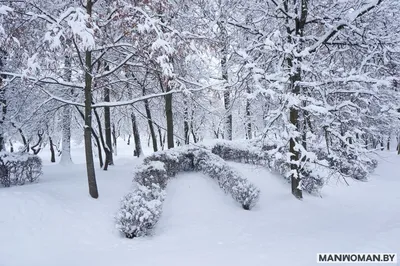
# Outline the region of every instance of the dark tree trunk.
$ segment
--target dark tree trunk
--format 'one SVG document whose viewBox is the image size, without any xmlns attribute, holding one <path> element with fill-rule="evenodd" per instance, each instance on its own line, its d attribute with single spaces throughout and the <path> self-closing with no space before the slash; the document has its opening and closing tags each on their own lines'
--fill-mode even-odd
<svg viewBox="0 0 400 266">
<path fill-rule="evenodd" d="M 36 144 L 31 147 L 31 149 L 36 156 L 41 150 L 41 145 L 43 140 L 43 136 L 44 132 L 38 131 L 38 140 Z"/>
<path fill-rule="evenodd" d="M 246 115 L 247 119 L 246 128 L 246 139 L 252 139 L 252 130 L 251 113 L 251 103 L 249 99 L 246 99 Z M 250 89 L 248 87 L 248 93 L 250 93 Z"/>
<path fill-rule="evenodd" d="M 296 198 L 300 199 L 302 198 L 301 179 L 301 170 L 299 166 L 301 155 L 299 151 L 295 147 L 296 143 L 303 145 L 302 140 L 298 137 L 294 137 L 292 136 L 290 140 L 289 147 L 292 174 L 291 175 L 291 187 L 292 193 Z M 300 0 L 300 4 L 295 9 L 300 8 L 300 12 L 295 21 L 295 38 L 292 38 L 292 31 L 289 25 L 289 19 L 286 17 L 288 40 L 289 43 L 295 42 L 299 40 L 301 45 L 301 38 L 304 34 L 304 30 L 308 13 L 308 0 Z M 290 84 L 289 84 L 291 92 L 295 95 L 300 96 L 301 92 L 298 83 L 301 79 L 301 65 L 302 57 L 293 57 L 293 55 L 288 55 L 287 62 L 288 68 L 293 73 L 290 73 Z M 290 123 L 296 128 L 297 131 L 301 136 L 302 130 L 299 119 L 299 111 L 297 107 L 291 105 L 289 112 Z M 289 0 L 284 0 L 284 8 L 286 12 L 289 12 Z"/>
<path fill-rule="evenodd" d="M 152 119 L 151 111 L 150 109 L 148 100 L 144 100 L 144 103 L 147 119 L 150 132 L 151 140 L 152 138 L 153 151 L 156 152 L 158 151 L 157 143 L 157 139 L 156 134 L 154 129 L 154 125 Z M 145 95 L 145 89 L 143 86 L 143 95 Z"/>
<path fill-rule="evenodd" d="M 164 150 L 165 138 L 165 133 L 164 135 L 164 136 L 163 136 L 160 126 L 158 126 L 159 139 L 160 145 L 162 150 Z"/>
<path fill-rule="evenodd" d="M 106 158 L 105 169 L 103 169 L 107 171 L 106 166 L 115 164 L 113 162 L 112 145 L 111 126 L 111 122 L 110 107 L 104 107 L 104 113 L 105 133 L 105 143 L 107 147 L 106 152 Z M 104 101 L 106 102 L 110 102 L 110 91 L 109 87 L 106 86 L 104 90 Z M 108 71 L 109 70 L 109 66 L 107 64 L 104 70 Z"/>
<path fill-rule="evenodd" d="M 49 137 L 49 141 L 51 156 L 51 160 L 49 160 L 53 163 L 57 162 L 56 161 L 55 158 L 55 154 L 54 145 L 53 141 L 51 137 Z"/>
<path fill-rule="evenodd" d="M 189 113 L 188 109 L 187 102 L 185 99 L 183 103 L 184 105 L 184 140 L 185 144 L 189 144 L 190 140 L 190 134 L 189 117 Z"/>
<path fill-rule="evenodd" d="M 387 141 L 387 150 L 390 151 L 390 143 L 391 139 L 389 135 Z"/>
<path fill-rule="evenodd" d="M 92 142 L 91 138 L 92 124 L 92 78 L 92 51 L 86 51 L 85 54 L 85 92 L 85 119 L 84 132 L 85 152 L 87 173 L 89 192 L 92 198 L 98 198 L 99 195 L 97 185 L 95 171 L 93 156 Z M 93 3 L 92 0 L 86 0 L 86 10 L 89 17 L 91 17 L 92 13 L 92 7 Z"/>
<path fill-rule="evenodd" d="M 99 131 L 99 135 L 101 143 L 102 148 L 103 147 L 105 154 L 105 160 L 103 170 L 107 171 L 109 165 L 111 153 L 112 153 L 108 146 L 106 144 L 103 135 L 102 126 L 101 122 L 100 117 L 96 109 L 93 109 L 98 126 Z M 101 149 L 100 150 L 101 152 Z"/>
<path fill-rule="evenodd" d="M 117 155 L 117 139 L 119 135 L 119 133 L 117 137 L 116 127 L 115 129 L 115 123 L 113 123 L 112 126 L 112 132 L 113 146 L 113 150 L 116 157 Z"/>
<path fill-rule="evenodd" d="M 12 141 L 11 140 L 9 141 L 10 145 L 10 152 L 13 153 L 14 151 L 14 149 Z"/>
<path fill-rule="evenodd" d="M 173 148 L 174 146 L 174 125 L 173 121 L 172 102 L 172 94 L 169 94 L 165 96 L 165 111 L 166 115 L 167 131 L 167 145 L 168 149 Z M 166 89 L 167 92 L 171 91 L 171 88 L 169 83 L 167 82 L 166 86 L 167 90 Z"/>
<path fill-rule="evenodd" d="M 100 168 L 102 168 L 104 164 L 103 162 L 102 151 L 101 144 L 99 138 L 96 133 L 94 129 L 92 127 L 91 132 L 94 139 L 95 139 L 98 150 L 99 162 Z M 76 109 L 82 118 L 82 119 L 86 119 L 84 117 L 84 114 L 77 106 Z"/>
<path fill-rule="evenodd" d="M 131 119 L 132 123 L 133 133 L 135 144 L 135 146 L 136 156 L 139 157 L 143 155 L 143 153 L 142 149 L 140 136 L 138 128 L 135 114 L 132 111 L 131 115 Z"/>
<path fill-rule="evenodd" d="M 0 103 L 1 107 L 0 124 L 0 151 L 6 150 L 5 149 L 4 129 L 4 124 L 5 118 L 7 111 L 7 107 L 6 94 L 5 96 L 6 91 L 5 87 L 2 87 L 3 83 L 3 78 L 7 78 L 6 77 L 5 75 L 0 75 Z M 4 64 L 2 59 L 4 52 L 3 50 L 0 50 L 0 71 L 4 70 L 3 69 Z"/>
</svg>

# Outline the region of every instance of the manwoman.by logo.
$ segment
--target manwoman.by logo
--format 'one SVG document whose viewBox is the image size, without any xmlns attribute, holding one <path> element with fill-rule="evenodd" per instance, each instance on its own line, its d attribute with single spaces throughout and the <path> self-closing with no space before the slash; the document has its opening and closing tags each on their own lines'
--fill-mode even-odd
<svg viewBox="0 0 400 266">
<path fill-rule="evenodd" d="M 317 263 L 360 263 L 364 264 L 371 263 L 396 264 L 397 264 L 397 253 L 317 253 Z"/>
</svg>

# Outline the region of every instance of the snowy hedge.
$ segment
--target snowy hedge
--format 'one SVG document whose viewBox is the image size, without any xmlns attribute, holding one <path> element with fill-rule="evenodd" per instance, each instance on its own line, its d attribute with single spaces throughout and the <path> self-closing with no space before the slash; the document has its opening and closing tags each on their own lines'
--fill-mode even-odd
<svg viewBox="0 0 400 266">
<path fill-rule="evenodd" d="M 257 203 L 260 191 L 246 179 L 242 177 L 236 172 L 220 157 L 203 148 L 178 148 L 156 153 L 145 158 L 142 166 L 137 169 L 134 176 L 134 180 L 137 184 L 137 188 L 125 196 L 122 201 L 120 209 L 116 217 L 117 228 L 129 238 L 146 235 L 154 226 L 157 222 L 160 216 L 165 195 L 165 189 L 170 178 L 174 177 L 177 173 L 187 171 L 197 171 L 201 172 L 215 180 L 222 189 L 227 193 L 231 195 L 233 199 L 241 205 L 243 209 L 249 210 Z"/>
<path fill-rule="evenodd" d="M 8 187 L 18 185 L 23 185 L 28 182 L 32 183 L 33 182 L 37 181 L 39 177 L 42 173 L 42 161 L 38 156 L 25 153 L 18 153 L 0 152 L 0 184 L 5 187 Z"/>
<path fill-rule="evenodd" d="M 370 158 L 364 154 L 360 154 L 356 155 L 347 151 L 335 151 L 335 153 L 329 154 L 325 151 L 320 149 L 314 152 L 316 158 L 304 165 L 301 170 L 302 180 L 301 184 L 302 190 L 310 194 L 319 194 L 325 182 L 325 178 L 333 174 L 340 175 L 360 180 L 366 180 L 368 175 L 377 167 L 377 160 Z M 284 148 L 279 148 L 274 144 L 266 144 L 261 138 L 244 142 L 218 141 L 207 147 L 215 154 L 226 160 L 244 163 L 247 163 L 264 166 L 281 175 L 289 182 L 291 181 L 290 176 L 290 165 L 285 154 L 289 152 Z M 335 155 L 333 154 L 339 154 L 340 156 Z"/>
<path fill-rule="evenodd" d="M 260 140 L 256 140 L 241 142 L 237 142 L 219 141 L 210 146 L 210 150 L 215 154 L 226 160 L 264 166 L 281 175 L 290 183 L 290 166 L 287 161 L 282 155 L 284 151 L 278 149 L 275 144 L 267 144 Z M 302 190 L 311 194 L 317 194 L 321 189 L 324 183 L 322 178 L 318 175 L 309 170 L 302 170 Z"/>
</svg>

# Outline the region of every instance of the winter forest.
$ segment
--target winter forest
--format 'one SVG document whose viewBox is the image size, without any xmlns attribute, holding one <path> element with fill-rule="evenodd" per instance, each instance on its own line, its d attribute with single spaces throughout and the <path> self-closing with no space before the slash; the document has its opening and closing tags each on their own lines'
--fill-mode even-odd
<svg viewBox="0 0 400 266">
<path fill-rule="evenodd" d="M 0 266 L 103 265 L 241 265 L 311 266 L 317 263 L 315 254 L 327 252 L 400 252 L 400 194 L 400 16 L 400 0 L 0 0 Z"/>
</svg>

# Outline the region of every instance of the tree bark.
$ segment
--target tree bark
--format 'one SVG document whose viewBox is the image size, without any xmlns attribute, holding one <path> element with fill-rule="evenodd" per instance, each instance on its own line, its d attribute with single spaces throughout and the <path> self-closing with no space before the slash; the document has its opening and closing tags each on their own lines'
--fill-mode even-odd
<svg viewBox="0 0 400 266">
<path fill-rule="evenodd" d="M 183 101 L 184 107 L 184 140 L 185 144 L 189 144 L 190 140 L 190 134 L 189 117 L 189 112 L 186 99 Z"/>
<path fill-rule="evenodd" d="M 301 179 L 300 159 L 302 154 L 295 148 L 296 144 L 303 145 L 302 141 L 299 136 L 291 136 L 289 145 L 291 172 L 291 187 L 292 193 L 296 198 L 300 199 L 302 198 Z M 293 34 L 290 26 L 289 25 L 289 19 L 286 17 L 288 39 L 288 43 L 292 43 L 298 41 L 300 42 L 300 49 L 301 47 L 301 38 L 304 34 L 304 30 L 308 13 L 308 0 L 298 0 L 299 2 L 294 1 L 294 9 L 297 11 L 299 7 L 301 12 L 294 12 L 298 16 L 295 20 L 295 38 L 292 38 L 291 34 Z M 292 55 L 288 55 L 287 62 L 288 68 L 290 72 L 290 79 L 289 90 L 295 95 L 300 96 L 301 92 L 298 83 L 301 79 L 301 64 L 302 58 Z M 301 130 L 302 130 L 299 119 L 299 112 L 298 108 L 292 105 L 290 106 L 289 115 L 290 122 L 296 129 L 297 133 L 301 136 Z M 289 12 L 289 0 L 284 0 L 284 8 L 286 12 Z"/>
<path fill-rule="evenodd" d="M 110 150 L 105 142 L 103 135 L 102 126 L 101 122 L 100 117 L 96 109 L 93 109 L 98 126 L 99 131 L 99 135 L 101 143 L 102 148 L 103 147 L 105 154 L 105 160 L 103 170 L 107 171 L 108 169 L 109 158 L 111 153 L 111 150 Z M 101 153 L 101 148 L 100 150 L 100 155 Z"/>
<path fill-rule="evenodd" d="M 135 114 L 132 111 L 131 116 L 132 126 L 134 139 L 135 143 L 135 149 L 137 158 L 138 157 L 143 156 L 143 152 L 141 142 L 140 136 L 138 128 Z"/>
<path fill-rule="evenodd" d="M 92 52 L 88 50 L 85 53 L 85 90 L 85 118 L 84 133 L 85 151 L 87 174 L 89 190 L 89 193 L 92 198 L 98 198 L 99 195 L 97 185 L 94 165 L 92 143 L 91 139 L 92 119 L 92 80 Z M 91 16 L 92 12 L 92 7 L 93 3 L 92 0 L 87 0 L 86 5 L 86 10 L 88 15 Z"/>
<path fill-rule="evenodd" d="M 115 127 L 115 123 L 113 123 L 112 126 L 112 133 L 113 143 L 113 147 L 114 155 L 116 156 L 118 155 L 117 151 L 118 153 L 117 146 L 117 137 L 118 139 Z"/>
<path fill-rule="evenodd" d="M 170 149 L 174 147 L 174 125 L 172 107 L 172 94 L 169 94 L 165 96 L 165 108 L 167 127 L 167 145 L 168 149 Z M 169 83 L 167 80 L 166 88 L 166 92 L 172 91 Z"/>
<path fill-rule="evenodd" d="M 246 117 L 247 121 L 246 126 L 246 139 L 252 139 L 252 125 L 251 118 L 252 120 L 251 107 L 251 103 L 249 99 L 246 99 Z M 251 87 L 247 86 L 247 93 L 251 93 L 250 88 Z"/>
<path fill-rule="evenodd" d="M 99 162 L 100 168 L 102 168 L 104 164 L 103 162 L 102 151 L 101 144 L 99 138 L 96 133 L 94 129 L 92 128 L 91 130 L 93 138 L 95 139 L 98 150 Z M 84 121 L 84 118 L 85 120 L 84 114 L 77 106 L 76 108 L 78 112 Z"/>
<path fill-rule="evenodd" d="M 49 160 L 53 163 L 55 163 L 56 162 L 55 157 L 54 145 L 51 137 L 49 137 L 49 141 L 51 156 L 51 160 Z"/>
<path fill-rule="evenodd" d="M 107 146 L 106 153 L 106 160 L 105 165 L 112 165 L 114 164 L 113 160 L 112 147 L 111 124 L 111 120 L 110 107 L 104 107 L 104 113 L 105 133 L 105 145 Z M 107 85 L 104 90 L 104 101 L 106 102 L 110 102 L 110 89 Z M 104 70 L 108 71 L 109 70 L 109 66 L 107 64 Z M 103 169 L 106 170 L 108 169 Z"/>
<path fill-rule="evenodd" d="M 220 30 L 220 40 L 222 44 L 221 55 L 221 60 L 220 60 L 222 75 L 222 79 L 228 84 L 229 80 L 228 73 L 228 32 L 226 28 L 226 23 L 223 11 L 221 11 L 222 15 L 221 21 L 218 22 L 218 26 Z M 230 88 L 227 86 L 225 86 L 225 90 L 223 94 L 225 112 L 224 135 L 225 139 L 232 140 L 232 122 L 231 97 Z"/>
<path fill-rule="evenodd" d="M 157 143 L 157 139 L 152 118 L 151 111 L 149 106 L 149 102 L 146 98 L 146 100 L 144 100 L 145 112 L 146 112 L 147 120 L 149 128 L 152 141 L 153 149 L 154 153 L 158 151 Z M 143 85 L 143 96 L 145 96 L 145 88 Z"/>
<path fill-rule="evenodd" d="M 3 83 L 3 78 L 7 77 L 3 75 L 0 75 L 0 102 L 1 108 L 0 127 L 0 151 L 1 151 L 5 150 L 5 146 L 4 129 L 4 123 L 7 110 L 6 92 L 5 87 L 2 87 Z M 0 71 L 4 70 L 3 69 L 4 64 L 2 59 L 3 51 L 4 50 L 0 50 Z"/>
<path fill-rule="evenodd" d="M 71 124 L 72 114 L 70 105 L 66 105 L 63 107 L 62 122 L 62 150 L 61 155 L 60 164 L 64 165 L 68 165 L 72 164 L 71 153 Z M 64 57 L 65 70 L 64 75 L 67 82 L 71 81 L 72 74 L 71 63 L 71 58 L 69 54 Z M 72 41 L 68 38 L 66 42 L 68 45 Z M 71 89 L 71 95 L 74 95 L 73 89 Z"/>
</svg>

